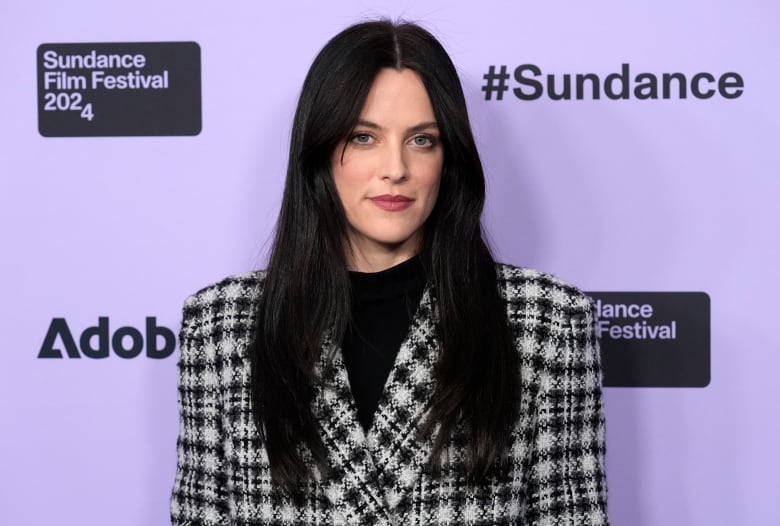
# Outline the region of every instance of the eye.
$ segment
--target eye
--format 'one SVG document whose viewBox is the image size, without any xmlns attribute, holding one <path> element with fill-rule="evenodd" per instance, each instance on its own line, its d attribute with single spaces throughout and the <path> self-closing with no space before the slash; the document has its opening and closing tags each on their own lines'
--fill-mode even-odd
<svg viewBox="0 0 780 526">
<path fill-rule="evenodd" d="M 367 133 L 356 133 L 351 137 L 350 141 L 355 144 L 361 145 L 365 145 L 369 144 L 373 141 L 373 137 Z"/>
<path fill-rule="evenodd" d="M 434 146 L 436 142 L 435 138 L 429 135 L 418 135 L 413 137 L 411 141 L 413 145 L 418 147 L 425 148 L 430 148 Z"/>
</svg>

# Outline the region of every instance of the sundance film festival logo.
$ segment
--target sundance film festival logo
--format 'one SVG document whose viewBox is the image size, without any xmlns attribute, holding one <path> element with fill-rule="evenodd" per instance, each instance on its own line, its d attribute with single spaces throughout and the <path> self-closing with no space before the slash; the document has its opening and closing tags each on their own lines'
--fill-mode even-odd
<svg viewBox="0 0 780 526">
<path fill-rule="evenodd" d="M 589 292 L 594 299 L 598 321 L 596 329 L 600 339 L 605 386 L 624 387 L 704 387 L 710 383 L 710 297 L 704 292 Z"/>
<path fill-rule="evenodd" d="M 174 352 L 176 345 L 176 339 L 173 331 L 166 327 L 158 325 L 155 317 L 146 317 L 144 329 L 140 329 L 130 326 L 123 326 L 113 329 L 108 317 L 99 317 L 96 325 L 90 326 L 79 332 L 74 333 L 65 318 L 53 318 L 50 324 L 37 358 L 85 358 L 100 359 L 109 357 L 112 353 L 118 357 L 128 359 L 136 358 L 143 353 L 149 358 L 161 359 L 166 358 Z"/>
<path fill-rule="evenodd" d="M 38 125 L 40 134 L 47 137 L 111 136 L 148 136 L 197 135 L 202 130 L 200 46 L 194 42 L 137 43 L 91 43 L 41 44 L 37 51 L 38 91 Z"/>
</svg>

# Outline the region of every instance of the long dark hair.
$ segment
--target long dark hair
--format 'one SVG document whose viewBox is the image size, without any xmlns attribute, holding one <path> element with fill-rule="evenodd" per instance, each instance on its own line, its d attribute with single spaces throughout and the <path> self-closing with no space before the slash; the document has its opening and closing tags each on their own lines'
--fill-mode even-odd
<svg viewBox="0 0 780 526">
<path fill-rule="evenodd" d="M 428 418 L 420 432 L 424 437 L 440 424 L 431 458 L 434 467 L 459 421 L 469 428 L 469 447 L 464 476 L 478 483 L 504 458 L 518 410 L 520 389 L 518 352 L 513 348 L 504 302 L 500 298 L 495 263 L 483 238 L 480 219 L 485 197 L 484 174 L 470 127 L 465 100 L 455 68 L 443 47 L 429 32 L 414 24 L 381 20 L 354 24 L 331 39 L 316 57 L 303 84 L 293 124 L 286 183 L 272 251 L 257 312 L 256 329 L 250 352 L 253 414 L 264 439 L 273 479 L 292 494 L 310 477 L 312 466 L 302 459 L 299 446 L 307 447 L 317 465 L 324 470 L 326 453 L 311 406 L 315 381 L 314 364 L 321 351 L 321 340 L 328 330 L 339 342 L 351 320 L 350 286 L 347 268 L 347 220 L 332 179 L 330 162 L 333 152 L 353 130 L 374 79 L 381 68 L 408 68 L 419 74 L 428 93 L 442 139 L 444 162 L 437 202 L 424 227 L 420 257 L 438 310 L 437 332 L 442 352 L 435 370 L 435 388 Z"/>
</svg>

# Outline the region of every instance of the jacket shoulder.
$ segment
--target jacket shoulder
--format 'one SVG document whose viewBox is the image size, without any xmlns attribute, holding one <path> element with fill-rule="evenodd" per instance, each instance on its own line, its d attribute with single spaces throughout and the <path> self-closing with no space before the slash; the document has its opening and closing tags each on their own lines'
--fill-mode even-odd
<svg viewBox="0 0 780 526">
<path fill-rule="evenodd" d="M 187 298 L 184 305 L 185 311 L 209 308 L 238 301 L 248 301 L 253 303 L 260 294 L 266 273 L 262 270 L 229 276 L 217 282 L 204 287 Z"/>
<path fill-rule="evenodd" d="M 242 357 L 251 339 L 254 328 L 257 300 L 261 292 L 265 275 L 265 271 L 256 271 L 248 273 L 233 275 L 205 287 L 187 298 L 184 303 L 180 336 L 182 360 L 204 361 L 211 362 L 220 356 L 235 353 Z"/>
<path fill-rule="evenodd" d="M 545 310 L 552 309 L 564 312 L 573 315 L 577 313 L 590 313 L 592 309 L 592 299 L 575 286 L 551 274 L 534 269 L 498 263 L 497 269 L 498 284 L 504 298 L 510 305 L 536 304 Z"/>
</svg>

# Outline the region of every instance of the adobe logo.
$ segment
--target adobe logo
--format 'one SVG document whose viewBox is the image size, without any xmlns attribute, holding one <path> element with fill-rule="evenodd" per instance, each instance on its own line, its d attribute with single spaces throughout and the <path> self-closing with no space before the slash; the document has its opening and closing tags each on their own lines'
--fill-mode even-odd
<svg viewBox="0 0 780 526">
<path fill-rule="evenodd" d="M 108 317 L 99 317 L 97 325 L 88 327 L 81 332 L 77 343 L 65 318 L 53 318 L 38 354 L 38 358 L 79 358 L 84 357 L 98 359 L 110 357 L 111 352 L 120 358 L 129 359 L 138 357 L 145 350 L 146 357 L 157 359 L 167 358 L 175 351 L 176 339 L 172 330 L 166 327 L 157 325 L 156 317 L 146 317 L 144 332 L 132 326 L 122 326 L 111 332 Z"/>
</svg>

